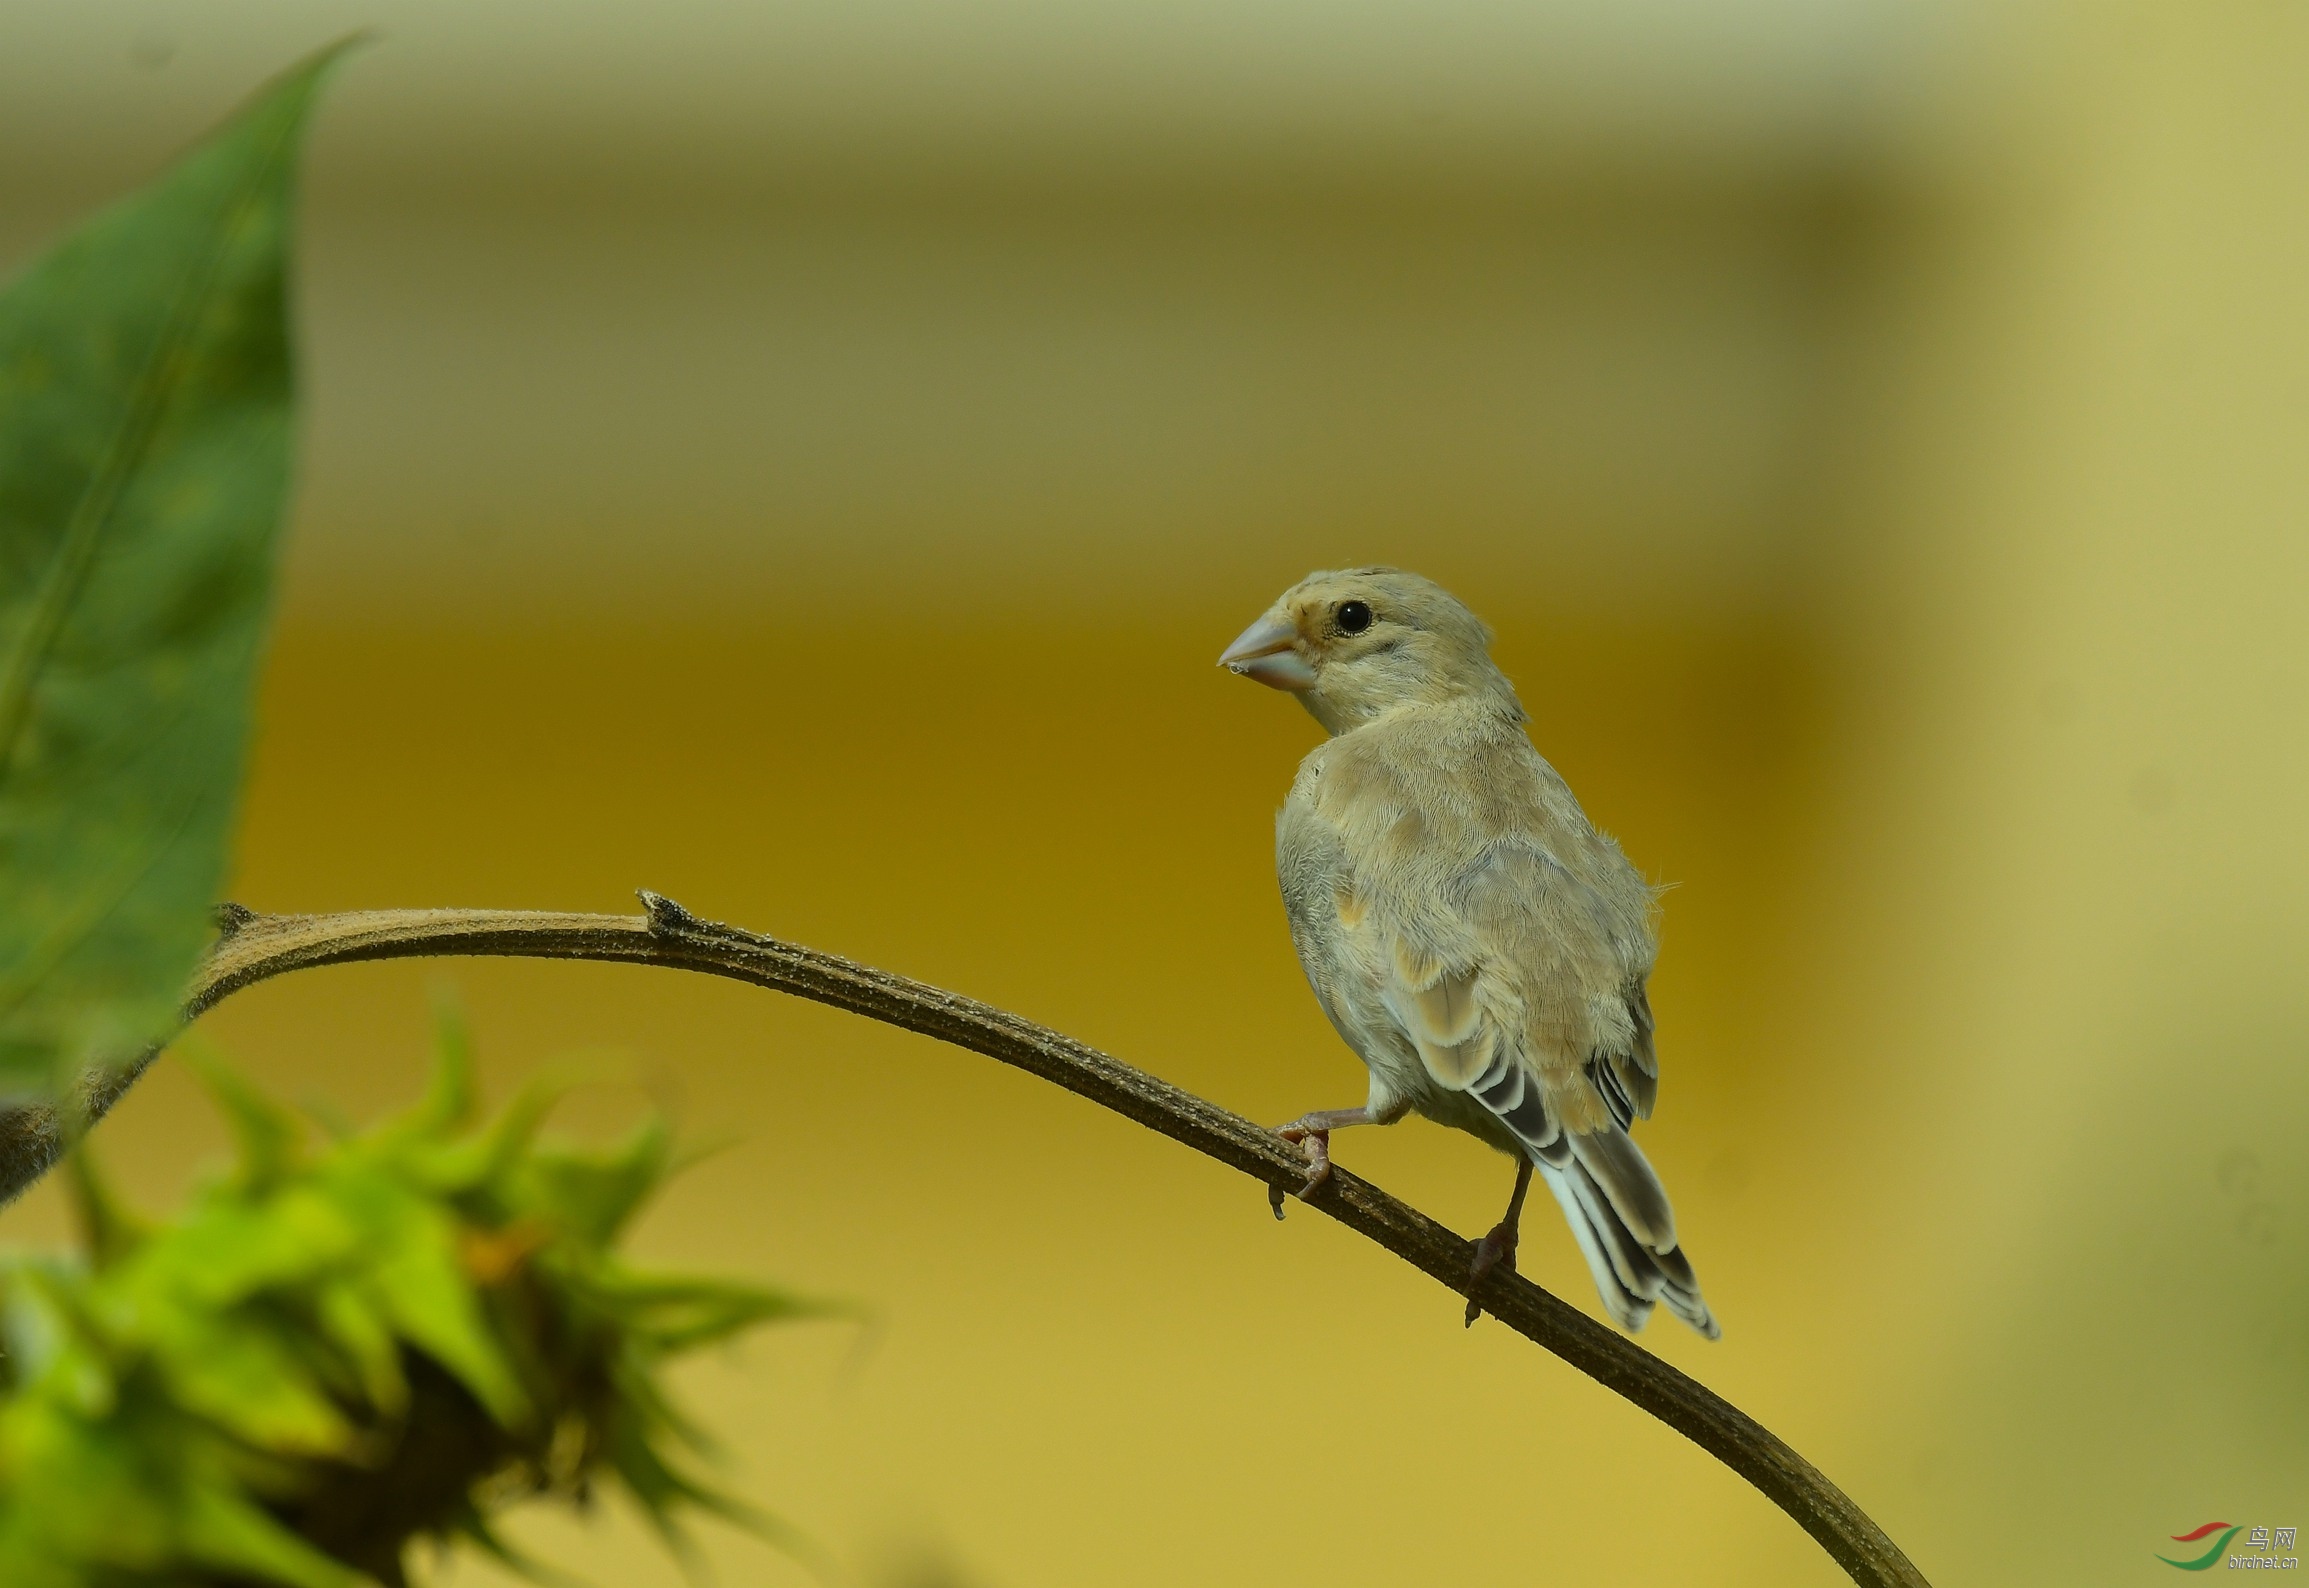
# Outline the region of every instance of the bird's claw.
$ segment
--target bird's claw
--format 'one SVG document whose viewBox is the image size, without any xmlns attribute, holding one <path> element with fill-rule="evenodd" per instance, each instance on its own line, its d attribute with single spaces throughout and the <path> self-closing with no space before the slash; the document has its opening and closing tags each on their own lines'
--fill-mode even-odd
<svg viewBox="0 0 2309 1588">
<path fill-rule="evenodd" d="M 1477 1245 L 1469 1276 L 1465 1326 L 1470 1327 L 1482 1313 L 1482 1308 L 1474 1293 L 1494 1270 L 1503 1267 L 1510 1273 L 1515 1272 L 1515 1253 L 1519 1236 L 1518 1226 L 1503 1221 L 1485 1235 Z"/>
<path fill-rule="evenodd" d="M 1329 1149 L 1330 1131 L 1326 1128 L 1305 1127 L 1294 1124 L 1281 1127 L 1276 1132 L 1283 1140 L 1300 1145 L 1310 1167 L 1306 1179 L 1292 1194 L 1306 1201 L 1330 1180 L 1332 1171 Z M 1283 1218 L 1285 1188 L 1277 1183 L 1269 1186 L 1269 1201 L 1271 1210 L 1278 1221 Z"/>
</svg>

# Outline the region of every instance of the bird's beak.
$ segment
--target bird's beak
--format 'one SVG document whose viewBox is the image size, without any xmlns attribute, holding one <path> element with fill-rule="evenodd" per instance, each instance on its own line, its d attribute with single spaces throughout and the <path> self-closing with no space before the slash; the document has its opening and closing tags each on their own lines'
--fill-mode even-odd
<svg viewBox="0 0 2309 1588">
<path fill-rule="evenodd" d="M 1297 632 L 1291 623 L 1271 617 L 1263 617 L 1236 639 L 1222 654 L 1218 662 L 1235 673 L 1280 690 L 1302 693 L 1315 687 L 1315 673 L 1293 649 Z"/>
</svg>

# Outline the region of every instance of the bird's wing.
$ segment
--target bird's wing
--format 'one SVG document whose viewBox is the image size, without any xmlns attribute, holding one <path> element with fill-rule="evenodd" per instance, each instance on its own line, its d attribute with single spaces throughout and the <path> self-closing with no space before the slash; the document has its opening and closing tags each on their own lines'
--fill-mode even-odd
<svg viewBox="0 0 2309 1588">
<path fill-rule="evenodd" d="M 1567 957 L 1542 928 L 1568 881 L 1555 858 L 1535 846 L 1496 846 L 1388 909 L 1374 912 L 1381 1001 L 1409 1038 L 1430 1078 L 1444 1090 L 1467 1093 L 1538 1157 L 1553 1159 L 1565 1121 L 1555 1086 L 1543 1075 L 1534 1048 L 1534 1026 L 1550 1023 L 1544 997 Z"/>
<path fill-rule="evenodd" d="M 1649 892 L 1613 846 L 1593 832 L 1563 786 L 1518 736 L 1515 751 L 1479 760 L 1461 780 L 1436 774 L 1437 756 L 1369 755 L 1333 760 L 1312 799 L 1343 865 L 1336 912 L 1341 943 L 1438 1088 L 1472 1096 L 1536 1154 L 1547 1154 L 1563 1129 L 1587 1133 L 1649 1114 L 1657 1084 L 1643 976 L 1649 961 Z"/>
<path fill-rule="evenodd" d="M 1621 1104 L 1613 1109 L 1623 1128 L 1632 1124 L 1632 1117 L 1650 1118 L 1656 1103 L 1658 1087 L 1658 1066 L 1653 1034 L 1654 1024 L 1645 978 L 1638 976 L 1628 987 L 1626 999 L 1632 1037 L 1624 1052 L 1608 1053 L 1608 1072 L 1617 1085 L 1615 1089 Z"/>
</svg>

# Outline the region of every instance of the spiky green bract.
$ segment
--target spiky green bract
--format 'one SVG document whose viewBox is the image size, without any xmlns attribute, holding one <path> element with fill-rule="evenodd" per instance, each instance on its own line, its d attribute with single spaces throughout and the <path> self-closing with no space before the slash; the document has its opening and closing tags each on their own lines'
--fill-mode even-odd
<svg viewBox="0 0 2309 1588">
<path fill-rule="evenodd" d="M 286 291 L 297 157 L 312 102 L 341 45 L 288 73 L 152 185 L 90 221 L 0 293 L 0 1099 L 48 1097 L 86 1070 L 130 1063 L 172 1026 L 178 997 L 210 934 L 241 777 L 292 452 L 293 366 Z"/>
<path fill-rule="evenodd" d="M 0 1582 L 15 1588 L 207 1588 L 260 1583 L 325 1588 L 402 1583 L 402 1555 L 417 1538 L 460 1536 L 548 1581 L 553 1574 L 513 1558 L 491 1526 L 504 1506 L 537 1494 L 583 1502 L 600 1479 L 615 1480 L 677 1549 L 685 1512 L 710 1511 L 787 1538 L 777 1523 L 701 1481 L 691 1464 L 708 1442 L 667 1400 L 659 1376 L 668 1360 L 762 1324 L 837 1310 L 757 1286 L 636 1272 L 615 1254 L 618 1236 L 669 1171 L 670 1133 L 653 1119 L 608 1149 L 578 1149 L 537 1139 L 554 1087 L 531 1086 L 493 1120 L 478 1124 L 466 1047 L 446 1031 L 432 1087 L 416 1109 L 364 1132 L 317 1145 L 295 1117 L 197 1047 L 187 1053 L 234 1129 L 239 1156 L 172 1221 L 144 1224 L 120 1208 L 81 1151 L 74 1187 L 92 1239 L 87 1260 L 18 1256 L 0 1264 Z"/>
</svg>

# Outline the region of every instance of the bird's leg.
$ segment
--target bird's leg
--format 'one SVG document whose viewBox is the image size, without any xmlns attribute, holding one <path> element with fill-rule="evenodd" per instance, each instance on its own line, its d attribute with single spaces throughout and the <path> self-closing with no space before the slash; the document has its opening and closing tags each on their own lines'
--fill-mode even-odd
<svg viewBox="0 0 2309 1588">
<path fill-rule="evenodd" d="M 1473 1293 L 1496 1267 L 1504 1266 L 1509 1272 L 1515 1271 L 1515 1253 L 1519 1240 L 1520 1216 L 1533 1174 L 1533 1162 L 1527 1157 L 1520 1159 L 1517 1177 L 1508 1207 L 1502 1219 L 1477 1245 L 1469 1279 L 1465 1322 L 1470 1328 L 1483 1311 Z"/>
<path fill-rule="evenodd" d="M 1367 1106 L 1345 1109 L 1312 1111 L 1277 1129 L 1277 1134 L 1287 1141 L 1301 1145 L 1310 1167 L 1307 1178 L 1295 1194 L 1304 1201 L 1330 1179 L 1329 1137 L 1332 1130 L 1375 1122 Z M 1278 1221 L 1283 1217 L 1284 1188 L 1270 1185 L 1270 1207 Z"/>
</svg>

